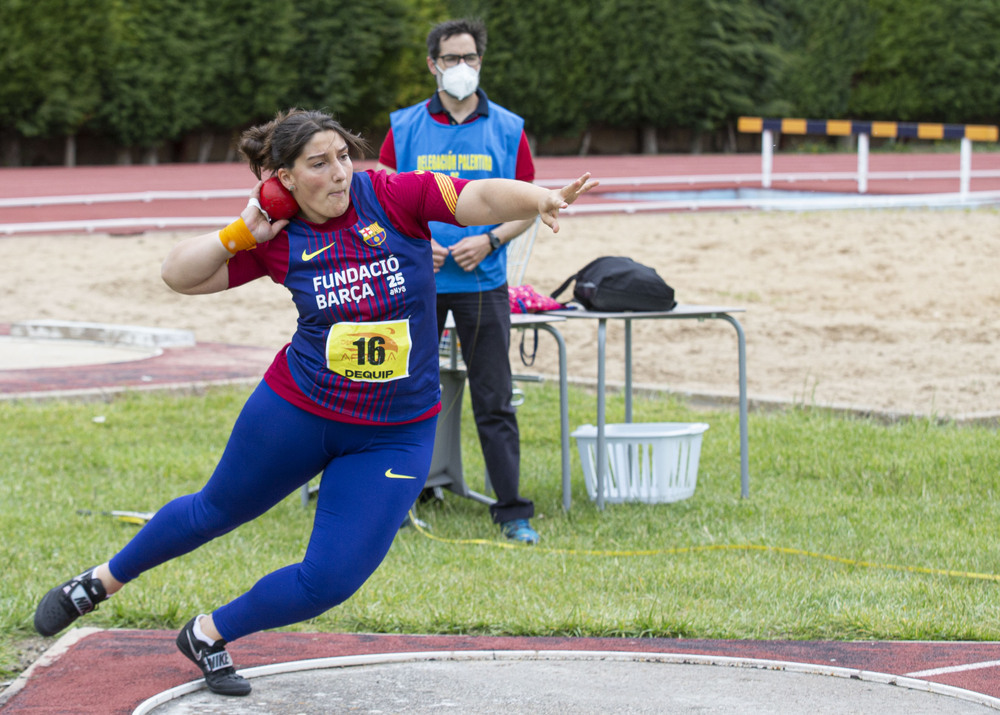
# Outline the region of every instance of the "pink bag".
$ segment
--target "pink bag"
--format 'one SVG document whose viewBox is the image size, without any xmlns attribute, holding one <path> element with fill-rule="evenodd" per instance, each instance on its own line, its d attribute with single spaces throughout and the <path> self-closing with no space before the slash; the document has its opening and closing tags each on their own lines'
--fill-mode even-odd
<svg viewBox="0 0 1000 715">
<path fill-rule="evenodd" d="M 516 286 L 509 286 L 510 313 L 533 313 L 564 309 L 563 305 L 551 297 L 539 293 L 530 285 L 520 285 Z"/>
</svg>

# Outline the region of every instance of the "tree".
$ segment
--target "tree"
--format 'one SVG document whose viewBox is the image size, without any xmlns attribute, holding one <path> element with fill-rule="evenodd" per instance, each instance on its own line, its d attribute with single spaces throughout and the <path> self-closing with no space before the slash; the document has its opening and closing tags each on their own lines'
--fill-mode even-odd
<svg viewBox="0 0 1000 715">
<path fill-rule="evenodd" d="M 113 0 L 114 6 L 107 34 L 107 52 L 109 63 L 104 75 L 104 98 L 97 125 L 125 150 L 135 147 L 144 148 L 146 162 L 155 163 L 157 147 L 200 125 L 202 121 L 199 91 L 205 87 L 210 68 L 201 62 L 206 47 L 215 40 L 210 36 L 206 8 L 207 0 Z M 118 160 L 127 162 L 130 158 L 123 152 Z"/>
<path fill-rule="evenodd" d="M 397 55 L 396 86 L 395 108 L 406 107 L 426 99 L 434 87 L 434 81 L 427 69 L 425 60 L 427 56 L 426 37 L 433 26 L 446 19 L 465 16 L 465 10 L 460 8 L 455 13 L 449 12 L 447 0 L 409 0 L 408 4 L 413 14 L 407 36 Z M 384 124 L 388 127 L 388 116 Z"/>
<path fill-rule="evenodd" d="M 779 95 L 788 104 L 792 116 L 821 119 L 830 118 L 846 118 L 855 74 L 867 58 L 875 34 L 869 0 L 828 0 L 822 3 L 811 0 L 777 0 L 771 7 L 780 18 L 776 36 L 777 43 L 787 57 L 778 84 Z"/>
<path fill-rule="evenodd" d="M 389 112 L 397 108 L 398 84 L 401 67 L 397 58 L 404 48 L 412 47 L 417 15 L 405 0 L 371 0 L 365 3 L 347 3 L 331 0 L 294 0 L 296 15 L 296 48 L 291 60 L 298 78 L 296 85 L 288 88 L 282 97 L 284 105 L 328 110 L 349 129 L 362 132 L 373 125 L 387 126 Z"/>
<path fill-rule="evenodd" d="M 540 140 L 579 134 L 590 125 L 593 73 L 600 69 L 594 58 L 596 28 L 593 11 L 601 0 L 592 0 L 568 4 L 550 0 L 486 0 L 469 9 L 488 23 L 489 40 L 482 81 L 491 98 L 525 118 L 527 131 Z"/>
<path fill-rule="evenodd" d="M 110 0 L 5 0 L 0 9 L 0 123 L 10 134 L 7 144 L 8 163 L 20 163 L 18 138 L 55 135 L 64 138 L 66 144 L 65 161 L 67 165 L 75 164 L 75 134 L 95 114 L 101 99 L 99 81 L 104 43 L 104 32 L 110 13 Z"/>
<path fill-rule="evenodd" d="M 254 122 L 269 119 L 279 110 L 287 108 L 280 104 L 290 88 L 297 86 L 298 79 L 294 59 L 297 47 L 296 15 L 292 4 L 268 0 L 220 0 L 207 6 L 207 41 L 200 54 L 203 72 L 197 89 L 199 128 L 203 129 L 198 157 L 198 161 L 207 161 L 216 131 L 238 131 Z"/>
<path fill-rule="evenodd" d="M 876 35 L 870 55 L 855 78 L 855 86 L 849 106 L 860 117 L 914 122 L 995 123 L 1000 110 L 1000 62 L 996 50 L 996 42 L 1000 32 L 1000 3 L 992 0 L 870 0 L 875 13 Z"/>
<path fill-rule="evenodd" d="M 672 2 L 665 13 L 663 3 L 650 0 L 616 0 L 597 4 L 594 26 L 604 28 L 596 37 L 596 66 L 590 82 L 596 119 L 611 126 L 642 128 L 644 153 L 656 153 L 656 128 L 661 127 L 694 125 L 699 119 L 699 78 L 691 71 L 697 64 L 699 50 L 696 40 L 703 13 L 701 0 L 679 0 Z"/>
<path fill-rule="evenodd" d="M 780 82 L 787 58 L 775 40 L 780 18 L 766 6 L 754 0 L 704 0 L 705 15 L 697 37 L 698 47 L 697 59 L 692 70 L 699 89 L 697 99 L 701 107 L 701 117 L 695 129 L 714 130 L 727 127 L 732 138 L 734 120 L 741 115 L 783 116 L 790 110 L 789 102 L 782 97 Z"/>
</svg>

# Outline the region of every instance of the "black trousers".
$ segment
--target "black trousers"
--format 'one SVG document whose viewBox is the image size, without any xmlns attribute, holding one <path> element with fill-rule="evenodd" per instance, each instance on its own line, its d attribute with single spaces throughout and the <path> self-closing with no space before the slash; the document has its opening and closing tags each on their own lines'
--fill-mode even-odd
<svg viewBox="0 0 1000 715">
<path fill-rule="evenodd" d="M 463 358 L 467 371 L 471 403 L 486 467 L 498 501 L 489 508 L 495 523 L 521 518 L 531 518 L 534 514 L 534 503 L 519 495 L 520 461 L 519 434 L 515 411 L 512 405 L 512 373 L 509 360 L 510 330 L 510 314 L 508 290 L 506 284 L 495 289 L 482 292 L 437 294 L 437 316 L 439 337 L 443 332 L 448 311 L 452 312 Z"/>
</svg>

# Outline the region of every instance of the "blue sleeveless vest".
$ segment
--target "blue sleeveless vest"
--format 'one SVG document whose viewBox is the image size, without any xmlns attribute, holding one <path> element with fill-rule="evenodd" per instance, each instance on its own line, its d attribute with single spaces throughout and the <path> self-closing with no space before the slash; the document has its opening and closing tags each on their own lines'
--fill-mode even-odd
<svg viewBox="0 0 1000 715">
<path fill-rule="evenodd" d="M 517 155 L 524 124 L 521 117 L 490 101 L 489 115 L 461 125 L 442 124 L 432 118 L 424 102 L 393 112 L 390 116 L 397 161 L 396 171 L 428 170 L 464 179 L 499 178 L 515 178 Z M 449 257 L 436 275 L 438 293 L 479 292 L 499 287 L 506 282 L 506 248 L 501 248 L 486 257 L 474 271 L 466 272 Z M 440 245 L 451 246 L 466 236 L 484 233 L 496 225 L 463 227 L 431 221 L 432 236 Z"/>
<path fill-rule="evenodd" d="M 296 219 L 288 227 L 289 261 L 285 284 L 290 290 L 299 315 L 297 328 L 286 354 L 291 375 L 304 394 L 319 405 L 355 418 L 376 422 L 404 422 L 423 415 L 440 401 L 435 291 L 430 242 L 402 235 L 391 223 L 377 199 L 368 172 L 355 173 L 349 193 L 359 220 L 349 230 L 331 230 Z"/>
</svg>

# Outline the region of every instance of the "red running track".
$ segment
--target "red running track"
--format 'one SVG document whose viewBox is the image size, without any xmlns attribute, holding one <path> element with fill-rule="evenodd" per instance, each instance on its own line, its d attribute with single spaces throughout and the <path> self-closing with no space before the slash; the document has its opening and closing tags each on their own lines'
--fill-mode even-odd
<svg viewBox="0 0 1000 715">
<path fill-rule="evenodd" d="M 0 199 L 156 191 L 250 190 L 255 179 L 244 163 L 222 163 L 121 166 L 18 168 L 0 169 Z M 536 158 L 537 180 L 571 179 L 589 170 L 596 179 L 613 178 L 760 175 L 762 158 L 756 154 L 734 154 L 726 155 L 688 155 L 556 157 Z M 0 206 L 0 225 L 17 223 L 147 217 L 225 217 L 237 215 L 246 204 L 244 198 L 169 200 L 74 205 L 11 207 Z M 871 154 L 869 161 L 869 172 L 959 171 L 958 154 Z M 819 154 L 815 155 L 776 155 L 773 167 L 774 173 L 856 172 L 856 154 Z M 926 180 L 895 179 L 869 181 L 869 194 L 956 193 L 959 189 L 958 177 Z M 846 180 L 824 181 L 810 180 L 791 183 L 774 181 L 773 188 L 852 193 L 857 189 L 855 182 Z M 972 162 L 973 171 L 1000 171 L 1000 153 L 975 153 Z M 706 182 L 693 185 L 647 185 L 646 189 L 718 188 L 735 185 L 721 178 L 718 182 Z M 971 191 L 1000 191 L 999 178 L 972 178 Z M 601 192 L 628 190 L 628 186 L 608 185 L 581 199 L 581 203 L 601 202 Z M 358 168 L 372 168 L 372 162 L 358 162 Z M 126 227 L 116 231 L 134 232 Z"/>
<path fill-rule="evenodd" d="M 238 668 L 317 658 L 369 654 L 467 650 L 484 651 L 578 650 L 686 654 L 783 661 L 914 677 L 996 697 L 1000 695 L 1000 643 L 774 641 L 536 637 L 444 636 L 314 633 L 259 633 L 240 640 L 228 646 Z M 174 631 L 100 630 L 83 637 L 48 665 L 39 665 L 2 707 L 5 714 L 71 712 L 77 715 L 129 713 L 142 702 L 160 692 L 197 679 L 197 670 L 176 651 Z M 914 675 L 928 670 L 959 667 L 963 669 L 934 675 Z"/>
<path fill-rule="evenodd" d="M 167 347 L 153 357 L 108 364 L 88 364 L 63 367 L 0 369 L 0 399 L 75 398 L 100 398 L 125 390 L 191 390 L 207 384 L 244 383 L 261 378 L 273 359 L 276 350 L 267 348 L 211 343 L 198 343 L 189 347 Z M 0 336 L 10 335 L 10 324 L 0 324 Z"/>
</svg>

